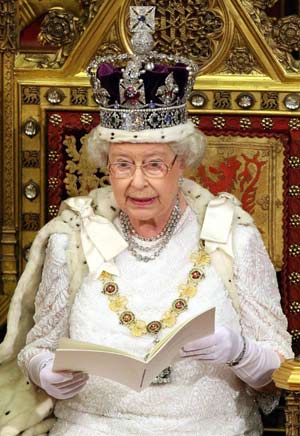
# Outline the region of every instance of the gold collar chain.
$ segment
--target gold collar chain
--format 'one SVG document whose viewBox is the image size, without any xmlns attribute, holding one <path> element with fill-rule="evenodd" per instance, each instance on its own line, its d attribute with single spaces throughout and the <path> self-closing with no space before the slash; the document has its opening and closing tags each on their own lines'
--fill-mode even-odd
<svg viewBox="0 0 300 436">
<path fill-rule="evenodd" d="M 166 311 L 160 320 L 154 320 L 148 323 L 142 320 L 138 319 L 134 313 L 127 308 L 128 300 L 126 296 L 121 296 L 119 292 L 119 288 L 115 280 L 113 275 L 104 271 L 100 274 L 99 279 L 103 284 L 103 288 L 102 292 L 108 297 L 109 303 L 109 308 L 117 314 L 122 325 L 127 326 L 134 336 L 141 336 L 147 334 L 157 335 L 161 329 L 173 327 L 177 321 L 177 317 L 188 308 L 188 303 L 190 298 L 194 297 L 197 293 L 199 283 L 205 276 L 204 271 L 205 267 L 210 263 L 210 255 L 206 252 L 202 241 L 200 241 L 197 250 L 192 253 L 190 257 L 191 261 L 193 261 L 193 265 L 189 273 L 185 284 L 178 285 L 179 297 L 173 301 L 170 309 Z"/>
</svg>

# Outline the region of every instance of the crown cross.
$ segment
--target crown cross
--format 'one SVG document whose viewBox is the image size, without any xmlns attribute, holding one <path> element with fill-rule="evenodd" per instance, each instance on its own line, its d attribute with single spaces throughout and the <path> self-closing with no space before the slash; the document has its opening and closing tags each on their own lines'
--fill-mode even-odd
<svg viewBox="0 0 300 436">
<path fill-rule="evenodd" d="M 155 30 L 155 7 L 139 6 L 130 6 L 130 32 L 148 32 L 153 33 Z"/>
<path fill-rule="evenodd" d="M 142 65 L 139 59 L 135 59 L 128 62 L 125 69 L 122 69 L 123 77 L 119 82 L 120 102 L 121 106 L 125 107 L 138 106 L 144 106 L 146 102 L 145 99 L 145 92 L 143 80 L 139 77 L 146 70 L 143 70 Z"/>
</svg>

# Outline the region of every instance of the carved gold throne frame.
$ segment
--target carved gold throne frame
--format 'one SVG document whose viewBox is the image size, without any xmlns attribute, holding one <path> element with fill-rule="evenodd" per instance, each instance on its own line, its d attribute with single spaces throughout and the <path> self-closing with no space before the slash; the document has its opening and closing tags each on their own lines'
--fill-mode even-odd
<svg viewBox="0 0 300 436">
<path fill-rule="evenodd" d="M 128 29 L 128 5 L 156 5 L 156 50 L 184 54 L 196 61 L 201 67 L 189 103 L 189 112 L 194 124 L 206 133 L 209 144 L 203 164 L 187 174 L 215 192 L 229 191 L 235 194 L 255 219 L 278 273 L 282 295 L 282 305 L 287 316 L 295 350 L 300 348 L 300 231 L 300 74 L 300 11 L 299 2 L 295 1 L 293 10 L 282 0 L 172 0 L 135 1 L 131 0 L 55 0 L 0 0 L 1 13 L 0 20 L 1 128 L 0 132 L 1 152 L 0 195 L 1 205 L 1 245 L 0 326 L 5 323 L 9 302 L 19 276 L 25 265 L 29 249 L 36 233 L 45 222 L 56 215 L 61 200 L 70 195 L 85 194 L 88 190 L 108 183 L 104 169 L 90 167 L 85 160 L 85 135 L 98 121 L 97 106 L 92 96 L 85 70 L 88 63 L 97 54 L 118 53 L 131 50 Z M 293 396 L 287 423 L 288 434 L 296 434 L 297 413 Z"/>
</svg>

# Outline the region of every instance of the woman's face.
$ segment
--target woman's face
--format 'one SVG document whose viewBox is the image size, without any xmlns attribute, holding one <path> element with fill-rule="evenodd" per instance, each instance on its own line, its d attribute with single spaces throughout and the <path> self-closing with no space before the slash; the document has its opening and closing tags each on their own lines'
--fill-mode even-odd
<svg viewBox="0 0 300 436">
<path fill-rule="evenodd" d="M 134 174 L 128 178 L 117 178 L 111 173 L 110 179 L 115 198 L 119 206 L 129 217 L 132 222 L 141 221 L 167 222 L 178 192 L 178 179 L 183 173 L 183 160 L 177 157 L 172 167 L 164 177 L 160 178 L 153 178 L 145 176 L 141 168 L 137 168 Z M 117 143 L 109 145 L 109 163 L 112 164 L 119 162 L 132 162 L 139 166 L 150 161 L 163 161 L 169 166 L 174 160 L 175 154 L 167 144 L 147 143 L 143 144 L 121 143 Z"/>
</svg>

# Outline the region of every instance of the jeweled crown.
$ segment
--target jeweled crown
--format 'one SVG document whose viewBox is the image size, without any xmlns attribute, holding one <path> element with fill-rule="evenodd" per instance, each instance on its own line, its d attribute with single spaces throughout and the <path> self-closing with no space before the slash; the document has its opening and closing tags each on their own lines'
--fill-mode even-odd
<svg viewBox="0 0 300 436">
<path fill-rule="evenodd" d="M 99 56 L 94 59 L 87 68 L 87 72 L 90 79 L 95 100 L 99 104 L 100 112 L 100 125 L 105 128 L 132 131 L 137 131 L 170 127 L 186 123 L 187 119 L 187 112 L 186 103 L 193 86 L 198 69 L 197 65 L 188 59 L 180 56 L 159 53 L 152 51 L 153 43 L 152 35 L 155 28 L 155 7 L 141 6 L 139 7 L 130 7 L 130 31 L 134 34 L 131 40 L 134 54 L 127 53 L 115 55 Z"/>
</svg>

